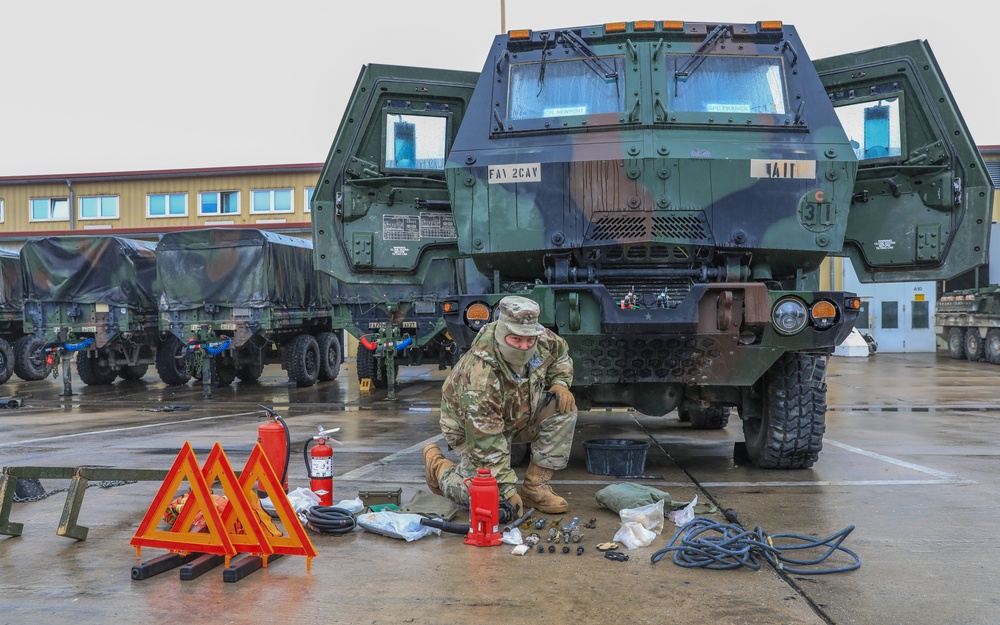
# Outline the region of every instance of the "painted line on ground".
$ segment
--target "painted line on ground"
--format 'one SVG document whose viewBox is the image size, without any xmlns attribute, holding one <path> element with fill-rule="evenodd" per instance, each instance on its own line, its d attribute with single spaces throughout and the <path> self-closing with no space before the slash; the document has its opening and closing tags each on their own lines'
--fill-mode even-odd
<svg viewBox="0 0 1000 625">
<path fill-rule="evenodd" d="M 955 476 L 948 473 L 876 453 L 865 450 L 829 439 L 825 439 L 824 443 L 838 447 L 847 451 L 899 466 L 910 469 L 940 478 L 941 480 L 950 482 L 959 479 Z"/>
<path fill-rule="evenodd" d="M 181 425 L 190 423 L 255 415 L 259 415 L 260 411 L 246 412 L 195 418 L 177 421 L 164 422 L 120 428 L 73 433 L 41 438 L 7 442 L 0 443 L 0 447 L 11 447 L 87 436 L 108 434 L 175 425 Z"/>
<path fill-rule="evenodd" d="M 400 458 L 416 451 L 420 451 L 423 447 L 429 443 L 438 441 L 443 439 L 443 435 L 439 434 L 409 447 L 389 455 L 381 459 L 354 469 L 333 479 L 365 481 L 358 478 L 380 467 L 387 465 Z M 413 483 L 423 483 L 422 479 L 421 481 Z M 401 481 L 394 478 L 394 481 Z M 383 477 L 380 481 L 384 481 Z"/>
</svg>

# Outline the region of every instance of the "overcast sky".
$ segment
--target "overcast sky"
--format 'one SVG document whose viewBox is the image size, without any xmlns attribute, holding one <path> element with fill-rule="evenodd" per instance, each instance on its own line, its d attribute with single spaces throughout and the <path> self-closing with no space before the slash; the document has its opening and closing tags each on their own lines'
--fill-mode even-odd
<svg viewBox="0 0 1000 625">
<path fill-rule="evenodd" d="M 0 0 L 0 62 L 7 91 L 0 95 L 0 121 L 3 125 L 0 176 L 324 162 L 361 65 L 371 62 L 480 71 L 494 35 L 501 31 L 501 0 L 239 0 Z M 756 2 L 748 0 L 706 0 L 697 2 L 580 0 L 505 0 L 506 29 L 566 27 L 642 19 L 668 19 L 748 23 L 774 18 L 796 26 L 809 54 L 815 59 L 916 39 L 928 39 L 978 146 L 1000 145 L 1000 93 L 994 32 L 1000 12 L 991 2 L 955 0 L 943 3 L 925 0 Z"/>
</svg>

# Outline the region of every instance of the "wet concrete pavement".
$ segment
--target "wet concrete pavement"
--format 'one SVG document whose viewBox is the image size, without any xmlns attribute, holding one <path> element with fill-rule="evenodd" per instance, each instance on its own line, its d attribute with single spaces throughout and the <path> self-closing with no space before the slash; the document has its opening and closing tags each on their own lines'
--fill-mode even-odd
<svg viewBox="0 0 1000 625">
<path fill-rule="evenodd" d="M 66 495 L 14 504 L 9 520 L 25 524 L 21 537 L 0 536 L 0 623 L 103 623 L 124 618 L 130 622 L 299 623 L 321 620 L 336 623 L 609 623 L 997 623 L 1000 598 L 994 579 L 1000 571 L 1000 551 L 995 540 L 1000 402 L 995 392 L 1000 366 L 954 361 L 934 354 L 881 354 L 868 359 L 833 358 L 829 371 L 828 428 L 823 451 L 814 469 L 799 471 L 763 471 L 733 461 L 733 443 L 743 439 L 737 416 L 724 431 L 695 432 L 672 416 L 654 419 L 625 410 L 582 412 L 570 466 L 552 484 L 571 504 L 570 516 L 598 519 L 598 529 L 585 532 L 583 556 L 544 553 L 515 557 L 508 546 L 477 548 L 464 545 L 461 536 L 444 534 L 407 542 L 357 530 L 345 536 L 309 534 L 319 553 L 308 572 L 303 557 L 287 556 L 235 584 L 222 582 L 221 567 L 193 581 L 179 581 L 176 570 L 140 582 L 129 579 L 136 553 L 129 543 L 160 485 L 154 481 L 88 489 L 78 522 L 90 528 L 86 542 L 55 535 Z M 335 500 L 355 497 L 359 490 L 402 487 L 404 503 L 424 486 L 420 448 L 440 437 L 436 422 L 442 373 L 429 367 L 403 368 L 395 402 L 380 391 L 362 396 L 350 362 L 336 381 L 305 389 L 288 389 L 281 369 L 269 366 L 259 384 L 217 389 L 205 400 L 199 386 L 165 388 L 151 372 L 141 382 L 90 388 L 75 380 L 73 397 L 61 398 L 61 380 L 26 383 L 15 379 L 0 387 L 0 395 L 27 397 L 22 408 L 0 410 L 0 466 L 105 466 L 167 469 L 187 440 L 203 461 L 214 442 L 220 442 L 234 467 L 241 468 L 255 440 L 263 402 L 282 414 L 292 430 L 291 488 L 308 485 L 300 445 L 321 426 L 342 428 L 335 454 Z M 778 573 L 771 569 L 716 571 L 678 567 L 667 557 L 653 564 L 649 557 L 666 544 L 676 528 L 671 525 L 649 547 L 633 550 L 627 563 L 600 558 L 593 545 L 611 538 L 619 525 L 617 515 L 595 503 L 594 493 L 615 480 L 586 472 L 583 440 L 632 437 L 651 442 L 644 473 L 663 477 L 645 482 L 684 502 L 695 496 L 735 510 L 743 527 L 824 537 L 855 525 L 844 544 L 863 559 L 859 571 L 817 576 Z M 48 490 L 68 487 L 68 481 L 42 480 Z M 830 566 L 848 563 L 839 554 L 828 561 Z M 164 553 L 147 547 L 143 560 Z"/>
</svg>

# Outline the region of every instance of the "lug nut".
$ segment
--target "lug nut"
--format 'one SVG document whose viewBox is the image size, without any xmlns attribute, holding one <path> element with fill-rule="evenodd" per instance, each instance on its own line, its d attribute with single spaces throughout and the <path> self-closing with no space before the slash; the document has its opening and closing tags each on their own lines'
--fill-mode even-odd
<svg viewBox="0 0 1000 625">
<path fill-rule="evenodd" d="M 548 549 L 549 553 L 555 553 L 556 549 L 556 548 L 554 545 L 550 545 Z"/>
<path fill-rule="evenodd" d="M 578 556 L 582 556 L 584 552 L 584 546 L 580 545 L 582 546 L 578 546 L 577 549 L 576 553 Z"/>
<path fill-rule="evenodd" d="M 562 553 L 564 554 L 568 554 L 570 551 L 570 547 L 568 546 L 564 546 L 562 549 Z"/>
</svg>

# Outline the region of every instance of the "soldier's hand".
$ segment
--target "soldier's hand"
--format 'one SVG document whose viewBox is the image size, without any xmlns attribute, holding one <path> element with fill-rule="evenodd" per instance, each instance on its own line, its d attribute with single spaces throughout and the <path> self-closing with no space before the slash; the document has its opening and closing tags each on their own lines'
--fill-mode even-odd
<svg viewBox="0 0 1000 625">
<path fill-rule="evenodd" d="M 547 390 L 555 395 L 557 403 L 557 409 L 559 413 L 566 413 L 576 410 L 576 405 L 575 398 L 571 391 L 566 387 L 560 384 L 554 384 Z"/>
</svg>

